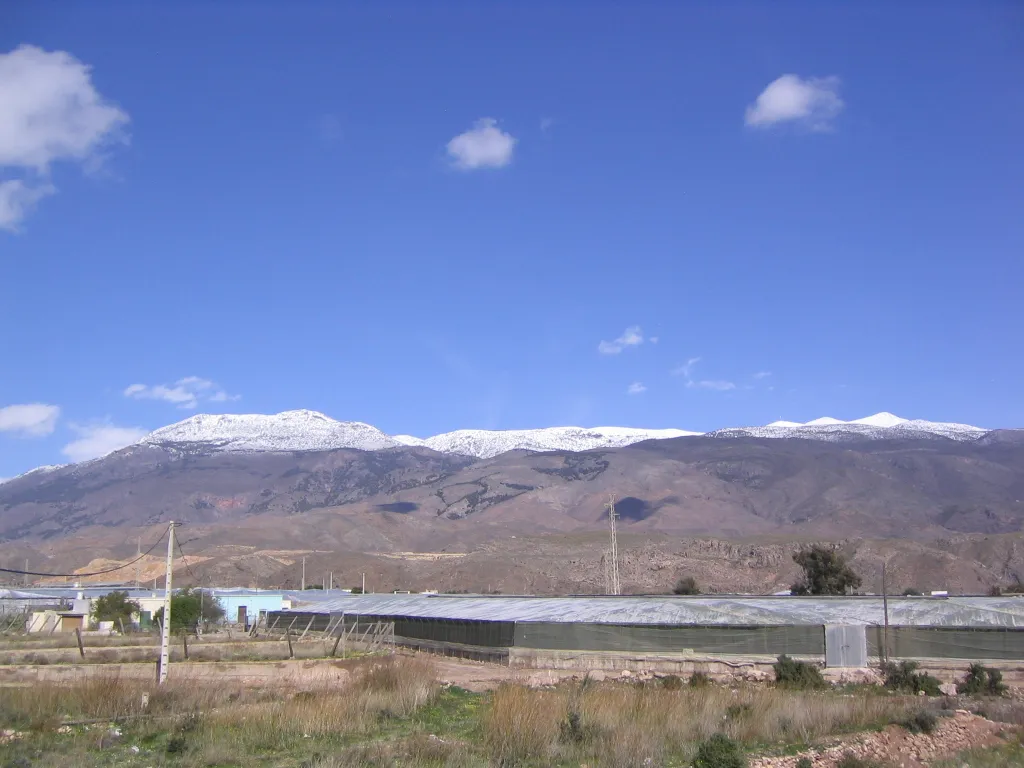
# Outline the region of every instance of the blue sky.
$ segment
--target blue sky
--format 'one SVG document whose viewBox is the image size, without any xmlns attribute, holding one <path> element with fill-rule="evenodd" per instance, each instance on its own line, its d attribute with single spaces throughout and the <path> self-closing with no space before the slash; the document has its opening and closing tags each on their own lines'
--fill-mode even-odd
<svg viewBox="0 0 1024 768">
<path fill-rule="evenodd" d="M 830 416 L 851 419 L 886 409 L 905 417 L 1024 427 L 1021 297 L 1024 293 L 1024 7 L 1018 3 L 739 4 L 623 3 L 93 3 L 75 6 L 42 2 L 5 7 L 0 32 L 0 442 L 0 476 L 95 453 L 197 412 L 270 412 L 303 407 L 421 437 L 453 429 L 605 424 L 698 429 Z"/>
</svg>

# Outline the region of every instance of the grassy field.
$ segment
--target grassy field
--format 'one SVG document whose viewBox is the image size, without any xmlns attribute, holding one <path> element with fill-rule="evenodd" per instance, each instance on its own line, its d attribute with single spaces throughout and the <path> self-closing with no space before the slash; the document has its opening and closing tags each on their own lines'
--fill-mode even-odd
<svg viewBox="0 0 1024 768">
<path fill-rule="evenodd" d="M 644 683 L 575 681 L 540 690 L 509 683 L 483 695 L 438 683 L 432 660 L 417 655 L 367 657 L 350 663 L 351 677 L 343 684 L 312 683 L 302 690 L 172 681 L 166 687 L 111 677 L 97 677 L 71 686 L 41 685 L 0 688 L 0 766 L 7 768 L 73 766 L 138 766 L 339 768 L 343 766 L 610 766 L 614 768 L 690 765 L 700 744 L 719 733 L 730 737 L 745 753 L 791 754 L 806 745 L 831 736 L 875 729 L 903 720 L 922 706 L 918 698 L 884 694 L 872 689 L 802 691 L 760 686 L 689 685 L 677 679 Z M 970 756 L 970 766 L 1024 765 L 1024 748 L 1016 743 Z"/>
</svg>

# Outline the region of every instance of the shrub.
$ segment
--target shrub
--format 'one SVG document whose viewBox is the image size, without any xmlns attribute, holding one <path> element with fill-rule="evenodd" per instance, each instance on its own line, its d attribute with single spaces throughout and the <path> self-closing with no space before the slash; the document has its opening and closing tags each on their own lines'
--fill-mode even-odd
<svg viewBox="0 0 1024 768">
<path fill-rule="evenodd" d="M 694 759 L 692 763 L 693 768 L 746 768 L 747 760 L 738 743 L 723 734 L 719 733 L 704 741 L 699 745 Z"/>
<path fill-rule="evenodd" d="M 809 757 L 800 757 L 796 764 L 796 768 L 813 768 L 813 764 Z"/>
<path fill-rule="evenodd" d="M 683 687 L 683 682 L 681 678 L 675 675 L 669 675 L 661 679 L 661 684 L 662 688 L 672 691 L 679 690 Z"/>
<path fill-rule="evenodd" d="M 783 654 L 773 666 L 776 678 L 776 686 L 793 689 L 819 689 L 824 688 L 828 685 L 817 666 L 809 663 L 795 660 Z"/>
<path fill-rule="evenodd" d="M 701 592 L 693 576 L 687 576 L 679 579 L 673 589 L 674 595 L 699 595 Z"/>
<path fill-rule="evenodd" d="M 963 680 L 957 683 L 957 692 L 964 695 L 974 696 L 983 695 L 1002 696 L 1008 687 L 1002 682 L 1002 674 L 998 669 L 984 667 L 981 663 L 971 663 Z"/>
<path fill-rule="evenodd" d="M 933 733 L 937 724 L 937 717 L 933 712 L 926 710 L 919 710 L 900 722 L 899 724 L 911 733 L 916 734 L 920 733 L 929 734 Z"/>
<path fill-rule="evenodd" d="M 804 573 L 803 580 L 793 585 L 791 592 L 795 595 L 845 595 L 849 590 L 858 588 L 861 584 L 861 578 L 849 567 L 844 556 L 829 547 L 819 545 L 815 545 L 793 555 L 793 559 L 802 569 Z"/>
<path fill-rule="evenodd" d="M 113 591 L 96 599 L 93 604 L 91 618 L 93 622 L 110 621 L 116 624 L 120 622 L 130 627 L 132 616 L 139 613 L 141 609 L 139 603 L 130 599 L 127 591 Z"/>
<path fill-rule="evenodd" d="M 923 693 L 929 696 L 941 696 L 940 684 L 938 680 L 932 676 L 925 673 L 916 672 L 919 664 L 909 661 L 904 661 L 899 663 L 887 662 L 881 666 L 885 687 L 895 691 L 912 694 L 918 694 Z"/>
<path fill-rule="evenodd" d="M 712 684 L 712 681 L 709 675 L 701 671 L 696 671 L 691 674 L 688 683 L 689 687 L 694 688 L 701 688 L 706 687 Z"/>
</svg>

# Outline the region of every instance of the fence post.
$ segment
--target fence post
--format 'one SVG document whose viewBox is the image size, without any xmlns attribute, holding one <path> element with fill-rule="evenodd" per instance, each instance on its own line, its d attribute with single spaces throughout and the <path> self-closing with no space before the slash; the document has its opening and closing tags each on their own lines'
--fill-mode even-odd
<svg viewBox="0 0 1024 768">
<path fill-rule="evenodd" d="M 85 655 L 84 651 L 84 647 L 81 633 L 80 629 L 76 627 L 75 631 L 77 642 L 78 647 L 80 652 L 80 656 L 84 659 Z"/>
<path fill-rule="evenodd" d="M 184 658 L 187 660 L 189 657 L 187 638 L 187 631 L 183 633 L 182 637 L 183 639 L 183 646 Z"/>
</svg>

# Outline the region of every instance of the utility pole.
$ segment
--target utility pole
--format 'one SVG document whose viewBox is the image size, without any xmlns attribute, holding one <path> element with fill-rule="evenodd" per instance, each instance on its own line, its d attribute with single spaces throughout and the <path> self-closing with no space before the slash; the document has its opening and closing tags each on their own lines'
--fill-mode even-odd
<svg viewBox="0 0 1024 768">
<path fill-rule="evenodd" d="M 618 563 L 617 532 L 616 523 L 617 513 L 615 507 L 615 499 L 613 494 L 609 500 L 610 543 L 611 553 L 610 551 L 611 565 L 610 569 L 611 579 L 611 594 L 616 595 L 621 595 L 621 590 Z"/>
<path fill-rule="evenodd" d="M 24 578 L 24 582 L 25 586 L 29 586 L 29 576 L 25 572 Z M 25 571 L 27 572 L 29 564 L 29 560 L 30 559 L 26 558 L 25 563 Z"/>
<path fill-rule="evenodd" d="M 305 555 L 302 559 L 302 571 L 301 584 L 301 588 L 304 592 L 306 584 L 305 578 L 306 574 L 306 559 Z"/>
<path fill-rule="evenodd" d="M 333 571 L 331 571 L 330 574 L 328 593 L 333 589 Z"/>
<path fill-rule="evenodd" d="M 163 613 L 159 677 L 159 684 L 164 684 L 167 680 L 169 661 L 169 648 L 171 617 L 171 600 L 174 540 L 174 522 L 170 520 L 168 532 L 168 546 L 166 564 L 165 591 Z"/>
<path fill-rule="evenodd" d="M 888 637 L 889 621 L 887 591 L 887 564 L 883 560 L 882 569 L 882 584 L 883 606 L 884 617 L 883 634 L 883 641 L 882 662 L 888 662 Z"/>
<path fill-rule="evenodd" d="M 365 586 L 365 573 L 364 571 L 361 575 L 361 594 L 365 594 L 366 593 Z"/>
<path fill-rule="evenodd" d="M 137 559 L 135 571 L 136 572 L 135 585 L 136 589 L 138 589 L 140 585 L 140 575 L 141 565 L 139 564 L 141 559 L 141 537 L 139 537 L 137 543 Z"/>
</svg>

